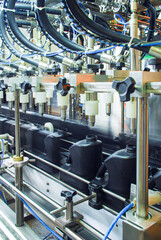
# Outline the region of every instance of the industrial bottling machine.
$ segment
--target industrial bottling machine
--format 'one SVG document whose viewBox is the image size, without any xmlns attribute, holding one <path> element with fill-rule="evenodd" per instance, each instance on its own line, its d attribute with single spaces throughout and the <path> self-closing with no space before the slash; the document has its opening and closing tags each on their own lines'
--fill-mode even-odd
<svg viewBox="0 0 161 240">
<path fill-rule="evenodd" d="M 57 239 L 62 240 L 161 240 L 161 131 L 160 126 L 161 112 L 160 108 L 161 100 L 161 26 L 161 1 L 149 0 L 38 0 L 1 0 L 0 5 L 0 139 L 0 239 L 19 240 Z"/>
</svg>

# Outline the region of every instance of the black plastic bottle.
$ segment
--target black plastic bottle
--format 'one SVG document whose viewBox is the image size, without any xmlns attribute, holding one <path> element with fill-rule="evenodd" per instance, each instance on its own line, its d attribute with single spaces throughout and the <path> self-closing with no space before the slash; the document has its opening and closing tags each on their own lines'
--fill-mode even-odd
<svg viewBox="0 0 161 240">
<path fill-rule="evenodd" d="M 120 150 L 114 153 L 105 160 L 103 164 L 99 170 L 97 174 L 97 179 L 102 178 L 105 176 L 105 172 L 108 173 L 108 179 L 106 176 L 106 180 L 104 184 L 104 188 L 106 186 L 107 189 L 122 196 L 126 198 L 129 198 L 130 194 L 130 189 L 131 183 L 136 183 L 136 146 L 132 145 L 127 145 L 125 149 Z"/>
<path fill-rule="evenodd" d="M 89 135 L 85 137 L 87 138 L 72 145 L 69 150 L 70 154 L 68 161 L 63 167 L 67 170 L 81 177 L 90 181 L 95 177 L 97 172 L 101 165 L 102 161 L 102 142 L 99 140 L 97 140 L 97 137 L 93 135 Z M 66 174 L 62 173 L 61 174 L 61 179 L 72 186 L 81 191 L 85 193 L 88 193 L 88 186 L 84 183 Z"/>
<path fill-rule="evenodd" d="M 107 158 L 105 160 L 98 172 L 95 179 L 92 180 L 92 182 L 105 188 L 116 194 L 121 196 L 127 199 L 129 199 L 130 195 L 130 187 L 132 183 L 136 184 L 136 146 L 134 145 L 129 145 L 124 149 L 120 150 L 114 153 Z M 116 211 L 120 211 L 124 206 L 124 203 L 119 200 L 116 198 L 104 193 L 102 196 L 102 203 L 116 210 Z"/>
</svg>

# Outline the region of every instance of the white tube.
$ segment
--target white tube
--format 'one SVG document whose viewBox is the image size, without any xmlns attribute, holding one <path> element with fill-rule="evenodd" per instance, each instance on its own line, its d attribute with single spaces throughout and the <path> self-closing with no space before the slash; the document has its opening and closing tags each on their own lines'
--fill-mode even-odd
<svg viewBox="0 0 161 240">
<path fill-rule="evenodd" d="M 20 97 L 20 103 L 25 104 L 25 103 L 29 103 L 29 94 L 22 94 L 21 92 Z"/>
<path fill-rule="evenodd" d="M 103 97 L 103 102 L 106 104 L 113 103 L 113 93 L 102 93 Z"/>
<path fill-rule="evenodd" d="M 33 98 L 36 98 L 36 93 L 38 92 L 33 92 Z"/>
<path fill-rule="evenodd" d="M 0 99 L 3 99 L 3 91 L 0 91 Z"/>
<path fill-rule="evenodd" d="M 126 102 L 126 117 L 129 118 L 136 118 L 136 101 L 134 100 L 135 101 L 130 100 L 129 102 Z"/>
<path fill-rule="evenodd" d="M 67 96 L 62 96 L 58 91 L 57 96 L 57 100 L 58 106 L 64 107 L 62 106 L 68 106 L 69 104 L 69 94 L 65 95 Z"/>
<path fill-rule="evenodd" d="M 6 92 L 6 100 L 9 102 L 13 102 L 15 100 L 14 96 L 14 92 Z"/>
<path fill-rule="evenodd" d="M 46 92 L 37 92 L 36 94 L 35 103 L 38 104 L 36 103 L 41 104 L 46 103 Z"/>
<path fill-rule="evenodd" d="M 98 114 L 98 101 L 86 101 L 85 104 L 85 114 L 89 116 L 94 116 Z"/>
<path fill-rule="evenodd" d="M 44 129 L 45 129 L 52 133 L 54 132 L 54 128 L 52 123 L 50 122 L 46 122 L 44 125 Z"/>
<path fill-rule="evenodd" d="M 47 99 L 53 98 L 53 90 L 48 90 L 47 89 L 46 94 Z"/>
<path fill-rule="evenodd" d="M 85 104 L 86 98 L 86 94 L 80 94 L 80 103 Z"/>
</svg>

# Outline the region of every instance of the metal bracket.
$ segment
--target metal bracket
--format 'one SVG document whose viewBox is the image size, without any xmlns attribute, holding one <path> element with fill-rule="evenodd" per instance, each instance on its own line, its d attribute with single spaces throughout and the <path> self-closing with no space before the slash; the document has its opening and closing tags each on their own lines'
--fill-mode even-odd
<svg viewBox="0 0 161 240">
<path fill-rule="evenodd" d="M 74 211 L 73 214 L 73 219 L 71 220 L 66 220 L 65 216 L 65 212 L 64 215 L 60 217 L 56 220 L 56 224 L 60 226 L 62 228 L 72 226 L 78 222 L 78 221 L 83 219 L 83 215 L 79 214 L 78 212 Z"/>
</svg>

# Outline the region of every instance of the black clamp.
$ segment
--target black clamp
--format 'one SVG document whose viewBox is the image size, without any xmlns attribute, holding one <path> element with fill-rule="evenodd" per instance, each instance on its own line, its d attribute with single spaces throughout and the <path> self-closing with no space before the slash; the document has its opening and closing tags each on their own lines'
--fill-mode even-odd
<svg viewBox="0 0 161 240">
<path fill-rule="evenodd" d="M 54 66 L 56 67 L 53 67 L 48 69 L 47 68 L 45 72 L 49 75 L 54 75 L 54 76 L 58 74 L 61 70 L 60 67 Z"/>
<path fill-rule="evenodd" d="M 32 87 L 32 85 L 27 81 L 22 82 L 24 83 L 20 83 L 20 87 L 21 87 L 22 94 L 27 94 L 29 90 L 30 91 Z"/>
<path fill-rule="evenodd" d="M 2 80 L 0 80 L 0 91 L 5 91 L 8 87 L 8 85 L 3 83 L 5 82 Z"/>
<path fill-rule="evenodd" d="M 130 101 L 130 96 L 135 90 L 135 86 L 136 82 L 135 81 L 132 77 L 129 77 L 127 78 L 123 81 L 116 81 L 118 80 L 113 81 L 112 88 L 116 90 L 119 94 L 120 96 L 120 100 L 121 102 L 125 102 Z"/>
<path fill-rule="evenodd" d="M 95 73 L 99 72 L 99 70 L 104 68 L 104 66 L 101 62 L 101 64 L 87 64 L 87 68 L 90 69 Z"/>
<path fill-rule="evenodd" d="M 70 67 L 69 70 L 70 72 L 79 73 L 80 73 L 81 70 L 82 72 L 82 67 L 77 66 L 75 67 Z"/>
<path fill-rule="evenodd" d="M 66 96 L 68 93 L 71 87 L 69 83 L 67 83 L 67 79 L 63 77 L 60 77 L 58 82 L 55 87 L 56 90 L 59 91 L 62 96 Z"/>
<path fill-rule="evenodd" d="M 29 76 L 27 77 L 35 76 L 35 69 L 33 68 L 30 70 L 23 70 L 22 73 L 24 76 Z"/>
<path fill-rule="evenodd" d="M 7 72 L 9 73 L 5 73 L 5 76 L 8 78 L 16 77 L 17 75 L 17 73 L 15 72 Z"/>
<path fill-rule="evenodd" d="M 125 63 L 123 62 L 118 62 L 116 63 L 111 63 L 110 66 L 111 68 L 115 68 L 115 70 L 122 70 L 123 67 L 125 67 Z"/>
<path fill-rule="evenodd" d="M 65 200 L 68 202 L 72 202 L 73 198 L 77 193 L 76 191 L 62 191 L 61 194 L 62 197 L 65 197 Z"/>
<path fill-rule="evenodd" d="M 6 90 L 8 87 L 8 85 L 6 84 L 4 84 L 4 80 L 0 80 L 0 91 L 3 91 L 3 103 L 6 103 Z"/>
<path fill-rule="evenodd" d="M 93 208 L 98 210 L 102 209 L 101 197 L 102 193 L 102 187 L 98 185 L 93 182 L 90 182 L 88 186 L 89 190 L 91 195 L 95 193 L 96 193 L 96 197 L 89 200 L 88 205 L 89 203 L 89 206 Z"/>
</svg>

